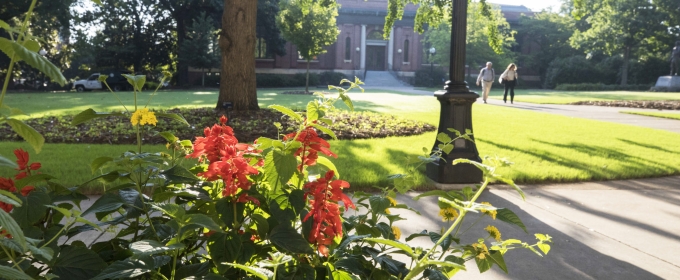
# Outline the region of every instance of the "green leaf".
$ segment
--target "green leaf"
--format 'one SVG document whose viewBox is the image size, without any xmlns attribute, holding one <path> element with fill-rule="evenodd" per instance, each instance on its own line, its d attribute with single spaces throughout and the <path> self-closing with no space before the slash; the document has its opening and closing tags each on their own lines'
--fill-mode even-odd
<svg viewBox="0 0 680 280">
<path fill-rule="evenodd" d="M 475 257 L 474 259 L 475 259 L 477 265 L 480 272 L 481 273 L 483 273 L 489 270 L 492 266 L 493 262 L 488 257 L 484 259 L 480 259 Z"/>
<path fill-rule="evenodd" d="M 428 280 L 448 280 L 449 278 L 442 272 L 438 270 L 429 268 L 424 270 L 423 276 L 426 276 Z"/>
<path fill-rule="evenodd" d="M 314 252 L 307 241 L 296 230 L 286 223 L 281 224 L 273 228 L 269 236 L 271 242 L 277 246 L 291 253 L 300 254 L 313 254 Z"/>
<path fill-rule="evenodd" d="M 25 237 L 21 228 L 17 222 L 10 216 L 10 214 L 0 209 L 0 226 L 10 234 L 11 234 L 16 242 L 22 247 L 23 251 L 25 251 L 27 245 Z"/>
<path fill-rule="evenodd" d="M 32 280 L 33 278 L 22 272 L 13 268 L 6 266 L 0 266 L 0 274 L 3 278 L 10 279 L 24 280 L 24 279 L 28 280 Z"/>
<path fill-rule="evenodd" d="M 524 231 L 528 234 L 528 232 L 525 226 L 519 217 L 512 211 L 508 209 L 504 208 L 500 208 L 496 210 L 497 212 L 496 218 L 507 223 L 518 226 L 519 227 Z"/>
<path fill-rule="evenodd" d="M 416 258 L 418 257 L 411 248 L 408 244 L 406 244 L 393 240 L 386 239 L 380 238 L 366 238 L 362 240 L 365 241 L 374 242 L 391 246 L 402 250 L 409 254 L 411 257 Z"/>
<path fill-rule="evenodd" d="M 438 134 L 436 139 L 441 142 L 444 143 L 448 143 L 452 141 L 452 140 L 449 135 L 443 132 L 442 132 Z"/>
<path fill-rule="evenodd" d="M 98 254 L 91 250 L 84 247 L 79 247 L 67 246 L 61 250 L 52 268 L 52 273 L 58 275 L 59 279 L 80 280 L 80 279 L 85 280 L 91 279 L 97 275 L 105 269 L 107 265 L 99 256 Z"/>
<path fill-rule="evenodd" d="M 219 225 L 216 224 L 214 220 L 204 214 L 190 214 L 184 216 L 184 223 L 188 225 L 195 224 L 193 225 L 197 225 L 216 231 L 222 231 L 222 230 Z"/>
<path fill-rule="evenodd" d="M 18 165 L 13 161 L 6 158 L 2 156 L 0 156 L 0 167 L 18 168 Z"/>
<path fill-rule="evenodd" d="M 5 21 L 1 20 L 0 21 L 0 28 L 4 29 L 8 31 L 11 31 L 12 29 Z"/>
<path fill-rule="evenodd" d="M 93 174 L 98 170 L 104 165 L 109 162 L 113 161 L 113 158 L 109 157 L 99 157 L 92 161 L 91 165 L 90 166 Z"/>
<path fill-rule="evenodd" d="M 35 183 L 47 180 L 53 179 L 54 177 L 50 175 L 46 174 L 35 174 L 37 175 L 32 175 L 21 179 L 16 181 L 15 183 L 15 187 L 19 190 L 20 190 L 24 187 L 30 185 L 34 185 Z"/>
<path fill-rule="evenodd" d="M 0 51 L 1 51 L 6 54 L 9 58 L 13 58 L 11 57 L 14 56 L 15 52 L 13 48 L 13 45 L 15 42 L 3 37 L 0 37 Z M 19 56 L 15 57 L 15 62 L 16 62 L 22 59 Z"/>
<path fill-rule="evenodd" d="M 183 123 L 187 125 L 187 126 L 191 125 L 185 120 L 187 119 L 184 118 L 180 115 L 172 113 L 161 113 L 155 112 L 154 114 L 159 117 L 166 118 L 173 120 L 175 120 Z"/>
<path fill-rule="evenodd" d="M 317 164 L 321 165 L 325 167 L 329 170 L 333 170 L 334 172 L 335 177 L 338 179 L 340 179 L 340 174 L 333 162 L 331 161 L 327 158 L 323 156 L 319 156 L 317 159 Z"/>
<path fill-rule="evenodd" d="M 153 208 L 161 211 L 165 214 L 175 219 L 183 221 L 186 210 L 181 206 L 176 204 L 170 203 L 166 204 L 155 204 L 152 206 Z"/>
<path fill-rule="evenodd" d="M 337 138 L 334 132 L 328 128 L 325 127 L 318 124 L 311 124 L 311 126 L 317 129 L 330 136 L 335 140 L 337 140 Z"/>
<path fill-rule="evenodd" d="M 171 143 L 173 143 L 178 140 L 179 140 L 173 133 L 169 132 L 160 132 L 159 135 L 163 137 L 167 141 Z"/>
<path fill-rule="evenodd" d="M 191 184 L 195 183 L 200 180 L 200 179 L 191 172 L 185 168 L 179 165 L 176 165 L 171 168 L 160 173 L 162 175 L 169 181 L 176 184 L 181 183 L 186 183 Z"/>
<path fill-rule="evenodd" d="M 278 111 L 286 115 L 291 117 L 300 122 L 304 121 L 303 120 L 301 116 L 290 109 L 286 107 L 279 105 L 271 105 L 267 107 Z"/>
<path fill-rule="evenodd" d="M 252 267 L 234 263 L 226 263 L 226 262 L 221 264 L 226 265 L 238 268 L 247 272 L 263 280 L 266 280 L 273 279 L 274 274 L 272 271 L 265 269 L 256 267 Z"/>
<path fill-rule="evenodd" d="M 146 81 L 146 76 L 144 75 L 136 75 L 126 74 L 122 74 L 127 80 L 137 91 L 141 91 Z"/>
<path fill-rule="evenodd" d="M 5 190 L 0 190 L 0 202 L 1 202 L 15 206 L 21 206 L 22 202 L 16 195 Z"/>
<path fill-rule="evenodd" d="M 25 228 L 27 228 L 31 226 L 35 223 L 39 221 L 46 215 L 47 205 L 51 204 L 51 201 L 49 195 L 37 189 L 31 192 L 25 197 L 19 197 L 22 201 L 22 206 L 15 208 L 11 215 L 18 224 Z"/>
<path fill-rule="evenodd" d="M 264 168 L 265 170 L 265 179 L 270 185 L 271 189 L 275 190 L 284 186 L 290 179 L 296 171 L 297 165 L 296 157 L 292 154 L 287 154 L 275 149 L 266 155 Z"/>
<path fill-rule="evenodd" d="M 389 208 L 391 204 L 390 200 L 385 197 L 377 195 L 372 195 L 374 196 L 369 197 L 369 201 L 371 208 L 374 213 L 382 213 L 386 210 L 385 209 Z"/>
<path fill-rule="evenodd" d="M 28 248 L 34 256 L 39 256 L 43 258 L 44 260 L 51 261 L 54 255 L 54 253 L 53 249 L 49 247 L 45 247 L 39 248 L 29 244 Z"/>
<path fill-rule="evenodd" d="M 19 135 L 27 142 L 31 145 L 34 150 L 38 153 L 40 152 L 45 141 L 44 137 L 38 132 L 34 129 L 21 121 L 7 117 L 6 121 L 15 132 Z"/>
<path fill-rule="evenodd" d="M 166 252 L 184 248 L 184 244 L 180 243 L 173 244 L 169 246 L 165 246 L 165 245 L 153 240 L 142 240 L 130 244 L 130 249 L 134 255 L 130 258 L 138 259 Z"/>
<path fill-rule="evenodd" d="M 502 254 L 499 252 L 497 251 L 493 253 L 487 258 L 490 258 L 491 261 L 496 264 L 507 274 L 508 274 L 508 270 Z"/>
<path fill-rule="evenodd" d="M 59 83 L 62 87 L 67 82 L 60 70 L 60 69 L 53 64 L 46 58 L 42 56 L 35 52 L 31 51 L 25 47 L 15 42 L 12 42 L 12 48 L 17 56 L 23 60 L 28 64 L 34 68 L 35 68 L 47 76 L 53 81 Z"/>
<path fill-rule="evenodd" d="M 111 193 L 107 193 L 102 196 L 89 207 L 86 211 L 82 213 L 82 216 L 85 216 L 91 213 L 95 213 L 106 212 L 114 211 L 120 208 L 125 202 L 117 195 Z"/>
<path fill-rule="evenodd" d="M 112 264 L 94 278 L 91 280 L 118 279 L 124 278 L 128 279 L 136 277 L 152 271 L 152 266 L 143 262 L 139 260 L 123 260 L 121 261 L 117 261 Z"/>
<path fill-rule="evenodd" d="M 360 280 L 360 278 L 347 272 L 339 270 L 334 270 L 332 273 L 332 278 L 330 279 L 337 280 Z"/>
<path fill-rule="evenodd" d="M 551 248 L 549 244 L 541 243 L 537 243 L 537 247 L 545 254 L 547 255 Z"/>
<path fill-rule="evenodd" d="M 40 49 L 40 45 L 37 41 L 33 40 L 26 40 L 23 45 L 25 47 L 30 51 L 35 52 L 37 53 Z"/>
<path fill-rule="evenodd" d="M 308 123 L 310 123 L 315 120 L 319 119 L 319 118 L 324 116 L 324 115 L 317 101 L 313 100 L 307 103 L 307 110 L 306 115 L 307 113 L 307 119 Z"/>
<path fill-rule="evenodd" d="M 123 117 L 126 116 L 122 113 L 99 113 L 90 108 L 74 116 L 71 124 L 74 125 L 78 125 L 95 118 L 103 118 L 111 116 L 119 116 Z"/>
<path fill-rule="evenodd" d="M 339 95 L 343 102 L 349 107 L 350 111 L 354 111 L 354 107 L 352 102 L 350 98 L 345 94 L 342 93 Z"/>
</svg>

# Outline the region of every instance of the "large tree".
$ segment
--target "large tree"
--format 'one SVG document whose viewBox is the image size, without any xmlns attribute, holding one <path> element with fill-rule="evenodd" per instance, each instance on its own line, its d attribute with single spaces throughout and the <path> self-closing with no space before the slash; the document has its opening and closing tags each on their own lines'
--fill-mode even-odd
<svg viewBox="0 0 680 280">
<path fill-rule="evenodd" d="M 571 46 L 569 40 L 576 29 L 574 19 L 567 15 L 551 12 L 542 12 L 531 17 L 521 16 L 518 27 L 516 39 L 523 45 L 528 46 L 537 46 L 537 48 L 532 47 L 532 51 L 526 54 L 520 54 L 518 61 L 522 67 L 534 70 L 539 73 L 543 79 L 550 64 L 554 59 L 570 57 L 581 53 Z"/>
<path fill-rule="evenodd" d="M 649 44 L 657 45 L 655 39 L 668 33 L 668 28 L 661 24 L 668 19 L 664 12 L 658 8 L 656 4 L 657 0 L 605 0 L 601 1 L 583 0 L 573 0 L 575 9 L 572 13 L 578 18 L 585 17 L 589 27 L 583 31 L 577 30 L 570 39 L 571 45 L 587 52 L 596 52 L 600 51 L 608 55 L 620 55 L 624 58 L 621 70 L 621 85 L 627 85 L 629 62 L 632 56 L 636 55 L 638 50 L 653 47 Z"/>
<path fill-rule="evenodd" d="M 515 40 L 513 36 L 514 34 L 509 25 L 501 13 L 499 9 L 491 9 L 492 17 L 486 17 L 481 15 L 482 4 L 477 3 L 473 3 L 468 7 L 467 16 L 466 63 L 472 67 L 482 66 L 488 61 L 492 61 L 497 65 L 504 66 L 513 61 L 514 54 L 509 50 Z M 429 56 L 429 62 L 433 62 L 445 66 L 449 66 L 450 61 L 451 33 L 451 23 L 443 23 L 434 28 L 430 29 L 426 32 L 424 41 L 428 46 L 435 47 L 436 51 L 435 55 Z M 495 33 L 492 41 L 497 42 L 501 42 L 500 50 L 494 50 L 490 44 L 489 36 L 486 27 L 490 25 L 496 26 L 499 32 Z M 445 18 L 444 22 L 450 22 L 450 18 Z"/>
<path fill-rule="evenodd" d="M 200 69 L 204 72 L 209 69 L 219 66 L 219 51 L 216 44 L 217 38 L 215 32 L 214 24 L 213 20 L 204 13 L 201 13 L 194 21 L 192 25 L 188 28 L 187 38 L 183 41 L 179 48 L 179 52 L 183 55 L 178 57 L 178 62 Z M 205 86 L 204 79 L 205 73 L 202 73 L 202 85 Z"/>
<path fill-rule="evenodd" d="M 338 14 L 338 9 L 337 4 L 333 1 L 309 0 L 283 0 L 280 2 L 281 10 L 277 19 L 277 23 L 284 37 L 296 46 L 299 54 L 307 62 L 306 87 L 305 91 L 308 92 L 309 72 L 309 67 L 310 61 L 318 55 L 326 52 L 325 47 L 334 43 L 337 39 L 339 32 L 336 23 L 336 18 Z"/>
<path fill-rule="evenodd" d="M 173 34 L 167 27 L 172 24 L 172 18 L 162 10 L 158 8 L 157 0 L 102 0 L 103 5 L 97 7 L 92 11 L 85 14 L 83 18 L 84 22 L 93 24 L 103 29 L 96 35 L 93 41 L 96 52 L 96 63 L 98 67 L 133 68 L 135 72 L 141 72 L 162 65 L 170 65 L 170 54 L 174 44 Z"/>
</svg>

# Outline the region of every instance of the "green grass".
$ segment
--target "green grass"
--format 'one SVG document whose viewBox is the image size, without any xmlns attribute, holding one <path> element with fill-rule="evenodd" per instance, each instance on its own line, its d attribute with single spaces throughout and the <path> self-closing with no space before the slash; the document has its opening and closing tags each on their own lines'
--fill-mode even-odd
<svg viewBox="0 0 680 280">
<path fill-rule="evenodd" d="M 537 89 L 515 89 L 515 101 L 542 104 L 567 104 L 579 101 L 596 101 L 619 100 L 680 100 L 680 94 L 671 92 L 648 92 L 626 91 L 561 91 Z M 489 95 L 490 98 L 502 100 L 504 91 L 502 86 L 495 83 Z M 426 91 L 433 91 L 440 90 L 440 88 L 417 88 Z M 474 87 L 470 89 L 480 94 L 482 89 Z"/>
<path fill-rule="evenodd" d="M 651 112 L 631 111 L 621 111 L 620 113 L 632 114 L 636 115 L 649 116 L 654 117 L 671 119 L 680 120 L 680 112 L 673 113 L 657 112 Z"/>
<path fill-rule="evenodd" d="M 473 109 L 474 127 L 479 151 L 481 155 L 508 157 L 516 165 L 499 171 L 521 183 L 560 182 L 637 178 L 680 174 L 680 142 L 676 133 L 644 128 L 546 114 L 504 107 L 474 105 Z M 435 132 L 416 136 L 378 139 L 331 141 L 332 149 L 340 156 L 335 162 L 343 178 L 357 188 L 389 184 L 385 176 L 404 172 L 403 163 L 406 156 L 420 153 L 423 147 L 431 147 L 434 142 Z M 134 147 L 116 145 L 46 144 L 42 153 L 35 155 L 31 152 L 32 159 L 43 163 L 45 173 L 51 174 L 67 185 L 74 185 L 85 181 L 92 176 L 89 167 L 90 161 L 100 156 L 112 156 Z M 372 91 L 364 93 L 355 92 L 350 94 L 358 110 L 388 113 L 438 125 L 439 105 L 434 97 Z M 72 106 L 80 109 L 90 107 L 87 102 L 102 104 L 96 109 L 118 109 L 108 97 L 98 93 L 63 93 L 59 94 L 17 94 L 9 95 L 10 106 L 14 106 L 36 115 L 50 114 L 50 108 L 36 108 L 36 104 L 19 102 L 19 98 L 26 100 L 38 100 L 42 97 L 54 96 L 50 106 L 58 109 L 57 113 L 73 112 Z M 212 106 L 217 97 L 217 92 L 163 92 L 154 100 L 154 105 L 163 107 Z M 271 104 L 279 104 L 294 107 L 302 107 L 312 96 L 286 95 L 277 94 L 275 90 L 260 90 L 258 94 L 261 107 Z M 11 150 L 18 146 L 28 149 L 26 143 L 14 143 L 0 142 L 0 153 L 7 157 L 11 156 Z M 417 184 L 426 186 L 427 180 L 420 174 L 416 174 Z M 151 152 L 164 149 L 160 145 L 144 147 Z M 0 176 L 8 176 L 12 174 L 11 170 L 0 170 Z"/>
</svg>

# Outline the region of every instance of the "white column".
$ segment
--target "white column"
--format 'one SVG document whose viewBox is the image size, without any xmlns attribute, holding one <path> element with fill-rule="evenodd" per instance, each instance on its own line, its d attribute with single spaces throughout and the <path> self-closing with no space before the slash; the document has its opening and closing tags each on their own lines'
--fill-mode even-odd
<svg viewBox="0 0 680 280">
<path fill-rule="evenodd" d="M 360 68 L 361 70 L 365 69 L 366 51 L 366 25 L 364 24 L 362 24 L 361 31 L 361 47 L 360 64 Z"/>
<path fill-rule="evenodd" d="M 394 28 L 392 27 L 390 31 L 390 34 L 388 44 L 388 71 L 391 70 L 393 70 L 393 58 L 394 38 Z"/>
</svg>

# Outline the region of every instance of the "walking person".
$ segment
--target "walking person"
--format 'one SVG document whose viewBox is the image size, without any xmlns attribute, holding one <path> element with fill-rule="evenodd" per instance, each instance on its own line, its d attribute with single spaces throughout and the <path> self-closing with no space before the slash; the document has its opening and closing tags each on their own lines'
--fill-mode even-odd
<svg viewBox="0 0 680 280">
<path fill-rule="evenodd" d="M 495 73 L 493 68 L 492 67 L 493 64 L 491 62 L 487 62 L 486 67 L 481 69 L 476 82 L 477 86 L 479 86 L 481 81 L 481 83 L 483 92 L 483 99 L 484 103 L 488 103 L 486 101 L 488 97 L 490 89 L 491 89 L 493 82 L 495 78 Z"/>
<path fill-rule="evenodd" d="M 505 104 L 507 100 L 508 91 L 510 90 L 510 96 L 511 104 L 513 104 L 514 96 L 514 89 L 516 85 L 518 76 L 517 75 L 516 66 L 514 63 L 510 63 L 506 69 L 501 75 L 499 79 L 499 82 L 504 85 L 504 93 L 503 100 Z"/>
</svg>

